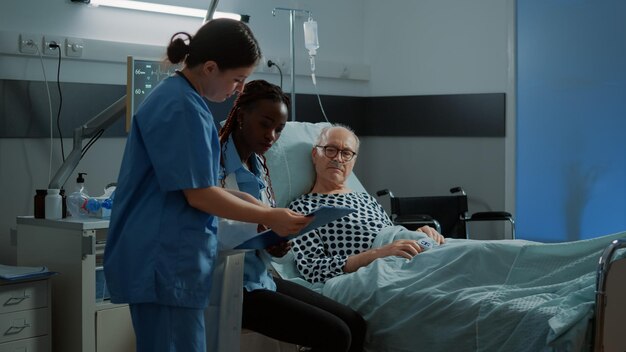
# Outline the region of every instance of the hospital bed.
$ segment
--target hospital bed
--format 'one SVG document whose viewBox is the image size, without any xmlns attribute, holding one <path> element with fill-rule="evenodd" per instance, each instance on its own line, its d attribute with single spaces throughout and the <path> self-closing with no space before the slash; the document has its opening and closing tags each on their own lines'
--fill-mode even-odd
<svg viewBox="0 0 626 352">
<path fill-rule="evenodd" d="M 431 286 L 425 273 L 418 286 L 409 288 L 420 296 L 407 297 L 379 296 L 379 292 L 391 292 L 390 285 L 398 285 L 394 290 L 401 290 L 402 283 L 389 281 L 399 273 L 412 272 L 411 263 L 401 263 L 394 259 L 380 259 L 354 273 L 331 279 L 324 284 L 309 284 L 300 277 L 290 256 L 273 260 L 271 266 L 285 279 L 300 283 L 352 307 L 361 313 L 368 322 L 367 351 L 434 351 L 450 349 L 442 346 L 464 346 L 463 350 L 502 351 L 516 350 L 514 342 L 519 342 L 534 333 L 533 326 L 550 324 L 550 330 L 540 339 L 552 342 L 528 349 L 530 345 L 518 350 L 609 351 L 626 351 L 626 340 L 623 336 L 623 328 L 626 324 L 626 279 L 626 261 L 624 257 L 626 232 L 561 247 L 541 246 L 525 241 L 470 241 L 471 246 L 448 243 L 449 251 L 485 252 L 484 258 L 498 252 L 492 247 L 503 246 L 508 250 L 534 254 L 526 262 L 507 252 L 502 258 L 514 258 L 516 262 L 511 264 L 512 269 L 501 274 L 508 280 L 514 277 L 519 281 L 504 286 L 497 283 L 465 291 L 465 264 L 435 265 L 436 270 L 441 266 L 450 271 L 456 280 L 446 280 L 455 284 L 454 299 L 449 299 L 448 294 Z M 307 192 L 313 182 L 314 172 L 310 157 L 310 151 L 323 124 L 288 122 L 280 140 L 266 154 L 278 205 L 285 206 L 299 195 Z M 544 287 L 559 287 L 559 292 L 538 293 L 529 303 L 514 295 L 533 288 L 525 287 L 524 275 L 531 269 L 539 257 L 539 266 L 550 265 L 563 275 L 571 276 L 570 281 L 559 286 L 547 281 Z M 558 254 L 564 251 L 587 253 L 592 246 L 599 248 L 599 252 L 570 266 L 558 262 Z M 245 352 L 260 352 L 297 351 L 297 347 L 261 349 L 258 344 L 241 348 Z M 352 174 L 348 182 L 350 189 L 366 191 L 356 177 Z M 596 265 L 590 274 L 580 275 L 571 267 Z M 399 304 L 412 303 L 402 309 L 393 306 L 395 301 Z M 236 335 L 231 334 L 231 338 L 244 336 L 235 328 Z M 464 306 L 474 296 L 478 302 Z M 436 287 L 445 288 L 446 283 L 438 282 Z M 423 307 L 417 303 L 437 302 Z M 226 326 L 220 326 L 220 330 L 233 330 Z M 475 246 L 474 251 L 465 248 Z M 542 298 L 546 302 L 537 304 Z"/>
</svg>

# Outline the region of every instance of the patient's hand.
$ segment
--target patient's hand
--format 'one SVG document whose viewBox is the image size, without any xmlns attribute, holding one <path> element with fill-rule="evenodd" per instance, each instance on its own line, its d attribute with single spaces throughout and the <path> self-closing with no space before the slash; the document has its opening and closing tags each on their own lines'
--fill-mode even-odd
<svg viewBox="0 0 626 352">
<path fill-rule="evenodd" d="M 433 239 L 437 244 L 441 244 L 445 243 L 445 239 L 444 236 L 439 233 L 433 228 L 429 226 L 423 226 L 416 230 L 425 234 L 429 237 Z"/>
<path fill-rule="evenodd" d="M 269 254 L 275 257 L 282 257 L 288 253 L 291 248 L 291 243 L 290 241 L 286 241 L 273 246 L 268 247 L 266 250 Z"/>
<path fill-rule="evenodd" d="M 354 255 L 348 256 L 346 263 L 343 269 L 346 273 L 354 272 L 360 268 L 368 265 L 376 259 L 392 256 L 397 256 L 409 259 L 413 258 L 416 255 L 423 251 L 423 250 L 415 240 L 402 239 L 404 240 L 397 240 L 379 248 L 374 248 Z"/>
<path fill-rule="evenodd" d="M 407 259 L 410 259 L 424 250 L 419 246 L 415 240 L 401 239 L 403 240 L 397 240 L 391 243 L 377 249 L 374 249 L 377 258 L 392 256 L 398 256 L 403 257 Z"/>
</svg>

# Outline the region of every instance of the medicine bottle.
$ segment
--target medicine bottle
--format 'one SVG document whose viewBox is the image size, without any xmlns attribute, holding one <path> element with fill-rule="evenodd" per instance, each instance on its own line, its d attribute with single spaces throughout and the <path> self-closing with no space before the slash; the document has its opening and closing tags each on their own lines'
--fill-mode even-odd
<svg viewBox="0 0 626 352">
<path fill-rule="evenodd" d="M 36 218 L 43 219 L 45 216 L 45 198 L 47 194 L 47 190 L 45 189 L 38 189 L 36 190 L 36 194 L 34 197 L 34 217 Z"/>
<path fill-rule="evenodd" d="M 45 218 L 50 219 L 57 220 L 62 218 L 62 198 L 60 194 L 60 189 L 48 189 L 47 194 L 45 198 Z"/>
</svg>

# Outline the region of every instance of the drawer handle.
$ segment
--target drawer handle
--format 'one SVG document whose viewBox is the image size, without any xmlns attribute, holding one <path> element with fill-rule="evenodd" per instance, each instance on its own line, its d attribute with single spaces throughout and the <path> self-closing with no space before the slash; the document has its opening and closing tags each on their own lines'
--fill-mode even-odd
<svg viewBox="0 0 626 352">
<path fill-rule="evenodd" d="M 18 305 L 19 304 L 30 297 L 31 296 L 25 293 L 20 297 L 10 297 L 4 304 L 4 306 Z"/>
<path fill-rule="evenodd" d="M 31 325 L 24 320 L 22 321 L 13 321 L 12 325 L 10 326 L 4 334 L 5 336 L 10 335 L 15 335 L 20 333 L 25 329 L 31 327 Z"/>
</svg>

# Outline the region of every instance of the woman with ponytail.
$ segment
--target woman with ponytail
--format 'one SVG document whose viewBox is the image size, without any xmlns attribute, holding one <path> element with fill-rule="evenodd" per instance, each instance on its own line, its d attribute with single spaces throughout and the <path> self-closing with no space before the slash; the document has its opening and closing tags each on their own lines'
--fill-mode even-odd
<svg viewBox="0 0 626 352">
<path fill-rule="evenodd" d="M 365 323 L 362 317 L 350 308 L 297 284 L 271 276 L 262 260 L 260 251 L 250 251 L 245 254 L 242 327 L 282 341 L 308 347 L 313 351 L 336 352 L 362 352 L 365 330 Z M 278 86 L 262 80 L 255 80 L 246 84 L 242 92 L 237 98 L 219 134 L 222 156 L 220 179 L 223 187 L 243 191 L 271 206 L 275 205 L 270 175 L 264 155 L 279 138 L 287 120 L 290 101 Z M 220 236 L 228 236 L 228 226 L 257 227 L 253 224 L 237 223 L 225 220 L 220 223 Z M 289 249 L 289 241 L 283 245 L 268 249 L 269 254 L 282 257 Z M 247 232 L 257 230 L 248 227 Z"/>
<path fill-rule="evenodd" d="M 263 224 L 281 235 L 296 233 L 311 220 L 291 210 L 268 207 L 246 193 L 224 189 L 219 185 L 220 145 L 213 118 L 205 100 L 221 102 L 243 89 L 244 82 L 251 73 L 261 57 L 259 46 L 250 29 L 242 22 L 217 18 L 204 24 L 195 35 L 177 33 L 172 36 L 167 51 L 168 60 L 173 63 L 184 63 L 182 70 L 162 81 L 147 97 L 134 115 L 120 170 L 104 256 L 104 272 L 113 303 L 128 303 L 136 338 L 136 351 L 156 352 L 163 351 L 206 352 L 204 310 L 208 303 L 213 269 L 216 259 L 217 217 Z"/>
</svg>

